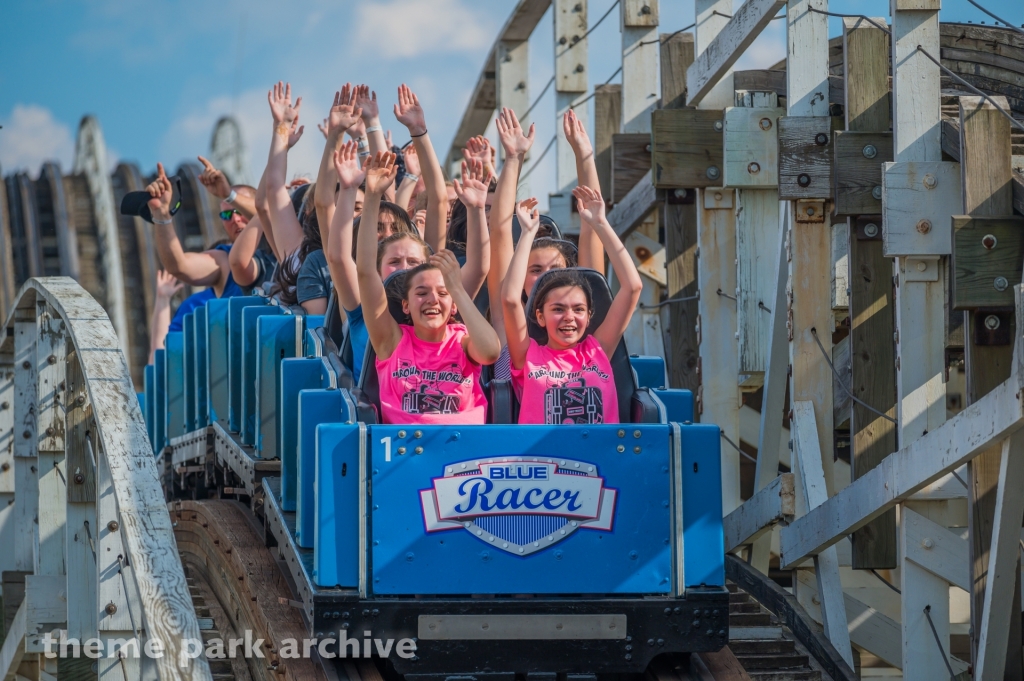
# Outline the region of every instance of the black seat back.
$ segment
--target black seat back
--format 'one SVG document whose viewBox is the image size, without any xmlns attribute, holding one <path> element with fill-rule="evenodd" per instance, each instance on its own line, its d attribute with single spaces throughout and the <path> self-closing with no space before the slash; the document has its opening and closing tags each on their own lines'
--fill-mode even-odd
<svg viewBox="0 0 1024 681">
<path fill-rule="evenodd" d="M 343 344 L 346 333 L 346 325 L 340 302 L 337 299 L 336 292 L 332 289 L 329 298 L 324 320 L 324 328 L 327 335 L 333 342 L 336 347 L 341 348 Z"/>
<path fill-rule="evenodd" d="M 619 419 L 621 423 L 630 423 L 632 419 L 631 403 L 633 395 L 637 388 L 635 377 L 624 341 L 621 339 L 614 352 L 609 358 L 613 372 L 618 400 Z M 579 274 L 590 286 L 592 294 L 593 315 L 584 337 L 591 334 L 604 320 L 609 310 L 613 297 L 610 287 L 602 274 L 592 268 L 568 268 Z M 547 279 L 565 270 L 551 270 L 538 277 L 530 294 L 526 307 L 529 336 L 540 345 L 545 345 L 548 341 L 547 331 L 536 322 L 536 302 L 535 294 Z"/>
</svg>

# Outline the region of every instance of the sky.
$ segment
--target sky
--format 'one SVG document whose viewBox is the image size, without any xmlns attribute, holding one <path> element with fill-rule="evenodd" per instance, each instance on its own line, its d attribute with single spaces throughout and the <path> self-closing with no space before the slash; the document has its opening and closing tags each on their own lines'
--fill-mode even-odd
<svg viewBox="0 0 1024 681">
<path fill-rule="evenodd" d="M 305 135 L 289 156 L 289 175 L 315 174 L 324 141 L 315 125 L 327 114 L 333 94 L 345 81 L 370 83 L 381 101 L 382 123 L 401 145 L 408 136 L 390 113 L 398 84 L 407 83 L 421 98 L 434 144 L 443 160 L 494 39 L 517 0 L 309 0 L 299 3 L 240 0 L 201 2 L 194 0 L 118 0 L 9 2 L 0 12 L 0 173 L 26 169 L 35 178 L 44 160 L 57 160 L 65 170 L 71 167 L 78 124 L 83 115 L 94 114 L 102 125 L 111 165 L 122 159 L 137 162 L 144 174 L 152 173 L 158 160 L 173 169 L 182 162 L 208 152 L 214 124 L 224 114 L 238 119 L 248 151 L 250 174 L 257 180 L 265 161 L 272 129 L 266 94 L 274 81 L 291 81 L 294 94 L 304 97 L 300 120 L 306 125 Z M 589 38 L 590 85 L 603 82 L 620 65 L 618 13 L 614 12 Z M 530 91 L 535 98 L 553 73 L 553 29 L 550 9 L 536 28 L 530 42 Z M 748 49 L 736 68 L 766 68 L 785 56 L 785 22 L 775 21 Z M 693 22 L 693 0 L 660 0 L 660 31 L 672 32 Z M 549 90 L 531 112 L 538 129 L 535 150 L 540 151 L 556 131 L 553 93 Z M 832 0 L 830 12 L 888 16 L 888 0 Z M 965 0 L 944 0 L 941 20 L 995 23 Z M 540 195 L 542 207 L 554 183 L 554 154 L 549 154 L 530 177 L 531 190 Z M 1018 25 L 1024 24 L 1024 4 L 1017 0 L 980 0 L 989 10 Z M 615 0 L 588 0 L 591 24 L 604 14 Z M 830 36 L 841 34 L 841 19 L 830 18 Z"/>
</svg>

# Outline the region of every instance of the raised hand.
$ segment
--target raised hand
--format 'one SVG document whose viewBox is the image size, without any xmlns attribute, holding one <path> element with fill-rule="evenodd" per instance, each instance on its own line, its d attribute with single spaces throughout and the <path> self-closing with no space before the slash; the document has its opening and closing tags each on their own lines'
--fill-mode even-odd
<svg viewBox="0 0 1024 681">
<path fill-rule="evenodd" d="M 582 121 L 577 118 L 571 107 L 563 116 L 563 132 L 567 140 L 577 155 L 585 157 L 593 154 L 593 147 Z"/>
<path fill-rule="evenodd" d="M 288 136 L 288 149 L 290 150 L 301 138 L 304 132 L 304 126 L 298 126 L 298 117 L 297 115 L 291 126 Z"/>
<path fill-rule="evenodd" d="M 156 289 L 155 294 L 157 298 L 163 299 L 168 301 L 183 287 L 183 283 L 179 282 L 175 277 L 164 270 L 158 270 L 157 274 Z"/>
<path fill-rule="evenodd" d="M 580 185 L 573 189 L 573 194 L 577 201 L 578 212 L 583 220 L 592 225 L 604 220 L 606 208 L 604 200 L 599 191 L 593 189 L 586 186 Z"/>
<path fill-rule="evenodd" d="M 398 167 L 396 163 L 396 154 L 389 152 L 377 152 L 374 156 L 368 157 L 364 166 L 366 187 L 366 194 L 382 195 L 394 181 L 397 174 Z"/>
<path fill-rule="evenodd" d="M 318 123 L 317 126 L 320 131 L 327 140 L 328 136 L 328 131 L 329 121 L 326 117 L 322 123 Z"/>
<path fill-rule="evenodd" d="M 438 268 L 442 274 L 445 283 L 450 295 L 454 290 L 459 290 L 463 288 L 461 273 L 461 268 L 453 252 L 447 249 L 444 249 L 429 257 L 429 263 Z"/>
<path fill-rule="evenodd" d="M 485 207 L 490 182 L 492 175 L 489 168 L 484 165 L 480 160 L 475 159 L 470 161 L 463 161 L 461 166 L 462 176 L 462 183 L 457 180 L 453 180 L 453 187 L 458 197 L 467 208 L 476 208 L 481 209 Z"/>
<path fill-rule="evenodd" d="M 507 157 L 517 155 L 524 154 L 532 147 L 536 133 L 534 124 L 530 125 L 529 132 L 525 134 L 516 115 L 512 109 L 505 107 L 496 120 L 496 124 L 500 141 Z"/>
<path fill-rule="evenodd" d="M 402 152 L 406 169 L 406 173 L 421 177 L 421 166 L 419 157 L 414 145 L 409 144 Z"/>
<path fill-rule="evenodd" d="M 516 204 L 516 214 L 519 220 L 520 226 L 523 234 L 536 234 L 540 227 L 539 211 L 537 208 L 539 202 L 534 196 L 521 201 Z"/>
<path fill-rule="evenodd" d="M 356 104 L 356 89 L 350 83 L 346 83 L 341 89 L 335 93 L 333 103 L 326 123 L 328 132 L 332 134 L 341 134 L 361 120 L 362 110 Z"/>
<path fill-rule="evenodd" d="M 356 142 L 349 141 L 333 153 L 333 159 L 339 182 L 342 189 L 350 189 L 357 188 L 363 181 L 365 177 L 365 170 L 359 166 L 358 149 Z"/>
<path fill-rule="evenodd" d="M 491 165 L 491 148 L 489 140 L 481 134 L 468 139 L 466 145 L 463 151 L 463 156 L 468 161 L 478 160 L 486 166 Z"/>
<path fill-rule="evenodd" d="M 371 91 L 368 85 L 359 85 L 354 88 L 354 105 L 361 110 L 361 115 L 364 121 L 374 120 L 379 118 L 379 109 L 375 91 Z"/>
<path fill-rule="evenodd" d="M 366 137 L 366 125 L 360 117 L 353 125 L 346 130 L 346 132 L 352 139 L 356 140 Z"/>
<path fill-rule="evenodd" d="M 423 135 L 427 132 L 424 113 L 418 99 L 408 86 L 404 84 L 398 88 L 398 101 L 394 107 L 394 113 L 398 121 L 407 127 L 411 135 L 415 137 Z"/>
<path fill-rule="evenodd" d="M 268 94 L 268 100 L 274 120 L 276 124 L 286 124 L 290 130 L 298 118 L 301 105 L 301 97 L 297 98 L 293 104 L 291 97 L 291 91 L 290 84 L 283 84 L 279 81 Z"/>
<path fill-rule="evenodd" d="M 226 177 L 223 172 L 215 168 L 212 163 L 202 156 L 198 156 L 198 159 L 205 168 L 199 178 L 200 183 L 204 185 L 211 194 L 223 200 L 230 195 L 231 188 Z"/>
<path fill-rule="evenodd" d="M 393 148 L 394 145 L 391 131 L 387 130 L 385 133 L 385 142 L 386 146 L 389 150 Z"/>
<path fill-rule="evenodd" d="M 163 219 L 170 217 L 170 208 L 173 192 L 171 183 L 167 177 L 162 163 L 158 162 L 157 167 L 158 174 L 156 179 L 145 188 L 152 198 L 147 202 L 153 216 Z"/>
</svg>

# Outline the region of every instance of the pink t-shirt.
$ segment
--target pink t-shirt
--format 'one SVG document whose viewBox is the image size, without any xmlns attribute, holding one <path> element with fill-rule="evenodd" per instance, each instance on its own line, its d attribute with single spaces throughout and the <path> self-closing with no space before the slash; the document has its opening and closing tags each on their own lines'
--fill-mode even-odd
<svg viewBox="0 0 1024 681">
<path fill-rule="evenodd" d="M 467 334 L 466 326 L 459 324 L 449 324 L 444 339 L 438 343 L 423 341 L 416 336 L 413 327 L 401 324 L 402 338 L 392 355 L 386 360 L 377 359 L 376 364 L 379 380 L 383 424 L 485 424 L 487 401 L 480 385 L 480 366 L 474 363 L 461 347 L 462 340 Z"/>
<path fill-rule="evenodd" d="M 609 359 L 598 341 L 591 335 L 571 349 L 554 350 L 531 339 L 524 367 L 518 370 L 513 366 L 512 377 L 514 387 L 520 400 L 519 424 L 577 424 L 618 423 L 618 403 L 615 382 Z"/>
</svg>

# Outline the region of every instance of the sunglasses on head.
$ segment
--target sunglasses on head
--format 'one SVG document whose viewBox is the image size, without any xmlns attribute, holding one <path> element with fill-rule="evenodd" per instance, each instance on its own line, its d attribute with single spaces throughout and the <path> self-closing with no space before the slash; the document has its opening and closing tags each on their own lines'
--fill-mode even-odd
<svg viewBox="0 0 1024 681">
<path fill-rule="evenodd" d="M 227 221 L 231 219 L 233 215 L 240 212 L 235 209 L 230 209 L 228 210 L 220 211 L 219 216 L 222 221 Z"/>
</svg>

